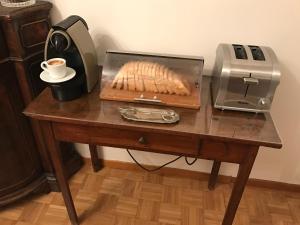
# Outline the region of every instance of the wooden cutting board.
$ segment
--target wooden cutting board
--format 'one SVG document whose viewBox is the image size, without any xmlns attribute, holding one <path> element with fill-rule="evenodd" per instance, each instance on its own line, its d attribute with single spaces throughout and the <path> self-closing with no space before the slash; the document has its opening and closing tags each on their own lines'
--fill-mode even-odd
<svg viewBox="0 0 300 225">
<path fill-rule="evenodd" d="M 100 99 L 106 100 L 110 100 L 130 102 L 141 102 L 151 104 L 163 104 L 161 105 L 180 107 L 194 109 L 200 109 L 200 102 L 201 98 L 200 93 L 200 87 L 196 87 L 194 84 L 191 88 L 191 95 L 187 96 L 183 96 L 172 94 L 164 94 L 149 92 L 144 92 L 124 90 L 115 89 L 111 87 L 112 80 L 108 80 L 102 79 L 102 88 L 100 94 Z M 144 99 L 156 100 L 161 102 L 159 103 L 149 103 L 151 102 L 136 100 L 141 98 L 142 95 Z"/>
</svg>

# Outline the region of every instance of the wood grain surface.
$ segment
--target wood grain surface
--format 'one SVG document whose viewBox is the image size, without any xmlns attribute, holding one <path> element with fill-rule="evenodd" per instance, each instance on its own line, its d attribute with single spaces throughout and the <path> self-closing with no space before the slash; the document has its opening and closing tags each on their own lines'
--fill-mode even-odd
<svg viewBox="0 0 300 225">
<path fill-rule="evenodd" d="M 51 22 L 49 14 L 52 7 L 52 3 L 45 1 L 37 1 L 36 4 L 26 7 L 5 7 L 0 5 L 0 75 L 1 83 L 5 83 L 4 87 L 7 89 L 7 95 L 13 110 L 11 111 L 1 102 L 0 107 L 0 111 L 4 110 L 5 116 L 0 113 L 0 128 L 5 136 L 5 142 L 3 142 L 0 133 L 1 144 L 0 149 L 1 155 L 10 154 L 8 161 L 4 156 L 0 158 L 1 170 L 4 174 L 0 176 L 0 206 L 3 202 L 2 197 L 6 198 L 4 205 L 10 200 L 17 200 L 19 195 L 23 196 L 31 192 L 38 187 L 48 183 L 52 191 L 59 190 L 52 163 L 49 158 L 49 154 L 46 147 L 38 121 L 29 121 L 29 118 L 25 118 L 22 112 L 27 105 L 48 85 L 41 80 L 39 76 L 42 71 L 40 64 L 44 59 L 44 47 L 47 35 L 51 27 Z M 71 143 L 60 143 L 60 146 L 63 151 L 63 160 L 69 177 L 78 170 L 82 164 L 82 159 Z M 2 187 L 12 190 L 3 196 L 1 195 Z M 21 119 L 13 122 L 5 117 L 16 117 Z M 16 78 L 16 82 L 7 82 L 6 75 L 11 80 Z M 5 181 L 1 179 L 7 176 L 10 181 Z M 30 123 L 31 126 L 24 127 L 24 123 Z M 35 180 L 40 181 L 40 185 L 36 183 Z M 13 190 L 19 194 L 13 195 Z M 7 142 L 13 143 L 8 147 Z M 17 185 L 14 189 L 13 181 Z M 45 182 L 39 178 L 44 178 Z M 4 124 L 1 119 L 5 120 Z M 0 98 L 3 99 L 3 94 Z"/>
<path fill-rule="evenodd" d="M 186 108 L 195 109 L 199 109 L 201 104 L 200 102 L 201 100 L 200 94 L 199 87 L 197 88 L 194 86 L 191 87 L 191 94 L 188 96 L 175 95 L 159 93 L 148 92 L 140 91 L 135 91 L 115 89 L 111 88 L 111 84 L 112 80 L 103 85 L 103 88 L 100 94 L 100 99 L 106 100 L 110 100 L 130 102 L 136 102 L 135 98 L 140 98 L 141 95 L 143 95 L 143 98 L 153 100 L 153 99 L 160 100 L 162 105 L 169 106 L 182 107 Z"/>
<path fill-rule="evenodd" d="M 92 93 L 74 101 L 66 102 L 59 102 L 53 99 L 48 90 L 44 91 L 25 111 L 25 114 L 35 119 L 41 120 L 49 146 L 51 146 L 51 158 L 54 164 L 63 193 L 64 200 L 68 210 L 70 219 L 73 225 L 80 224 L 69 189 L 66 178 L 63 173 L 63 168 L 58 141 L 80 142 L 89 144 L 93 153 L 95 145 L 129 148 L 151 152 L 156 152 L 198 157 L 223 162 L 239 163 L 238 174 L 233 187 L 225 212 L 222 225 L 229 225 L 233 224 L 236 212 L 259 148 L 262 145 L 276 148 L 280 148 L 282 144 L 272 120 L 270 114 L 256 114 L 237 112 L 219 111 L 212 108 L 210 90 L 210 78 L 204 77 L 202 85 L 202 100 L 203 104 L 200 110 L 191 110 L 179 108 L 174 109 L 179 113 L 181 119 L 179 123 L 170 125 L 129 122 L 122 119 L 118 111 L 119 107 L 131 105 L 126 103 L 107 101 L 100 101 L 97 97 L 100 89 L 95 89 Z M 136 215 L 136 210 L 130 210 L 138 205 L 138 200 L 126 197 L 121 199 L 122 205 L 115 210 Z M 173 220 L 168 220 L 169 216 L 175 211 L 179 220 L 180 210 L 172 206 L 164 205 L 162 211 L 165 212 L 166 218 L 160 222 L 171 224 Z M 149 201 L 158 198 L 162 195 L 150 184 Z M 214 188 L 218 172 L 218 164 L 213 169 L 209 187 Z M 93 156 L 93 166 L 97 171 L 97 158 Z M 114 190 L 110 185 L 107 191 Z"/>
<path fill-rule="evenodd" d="M 50 89 L 45 90 L 37 97 L 35 101 L 28 106 L 24 113 L 33 118 L 41 120 L 47 120 L 67 123 L 97 126 L 148 132 L 166 133 L 175 135 L 204 137 L 216 141 L 222 141 L 281 148 L 282 144 L 270 114 L 268 113 L 261 114 L 229 111 L 221 111 L 213 108 L 211 103 L 210 86 L 210 77 L 203 77 L 201 98 L 202 106 L 199 110 L 169 107 L 179 113 L 181 119 L 179 123 L 174 125 L 162 125 L 134 122 L 130 122 L 122 119 L 118 110 L 119 107 L 132 106 L 155 107 L 143 104 L 129 103 L 114 101 L 99 100 L 99 85 L 91 93 L 80 98 L 69 102 L 60 102 L 54 99 L 51 94 Z"/>
<path fill-rule="evenodd" d="M 0 4 L 0 109 L 0 207 L 9 204 L 35 192 L 50 192 L 47 180 L 48 174 L 46 175 L 40 155 L 40 149 L 34 136 L 34 133 L 30 125 L 29 118 L 26 118 L 22 112 L 27 104 L 33 99 L 32 95 L 42 88 L 41 82 L 37 75 L 40 73 L 40 62 L 42 58 L 43 43 L 48 32 L 49 22 L 49 11 L 52 6 L 50 2 L 39 2 L 34 6 L 13 8 L 5 7 Z M 30 42 L 32 46 L 24 45 L 24 39 Z M 32 34 L 34 34 L 34 38 L 30 38 Z"/>
<path fill-rule="evenodd" d="M 97 173 L 92 172 L 91 164 L 87 163 L 70 181 L 71 190 L 79 216 L 82 225 L 209 225 L 220 225 L 222 220 L 232 187 L 230 184 L 218 184 L 214 191 L 209 191 L 206 179 L 192 179 L 180 176 L 164 176 L 154 173 L 105 168 Z M 300 225 L 300 197 L 299 193 L 252 187 L 247 186 L 235 218 L 234 225 Z M 68 216 L 61 195 L 53 192 L 48 194 L 28 198 L 17 204 L 1 209 L 0 214 L 0 225 L 69 225 Z"/>
</svg>

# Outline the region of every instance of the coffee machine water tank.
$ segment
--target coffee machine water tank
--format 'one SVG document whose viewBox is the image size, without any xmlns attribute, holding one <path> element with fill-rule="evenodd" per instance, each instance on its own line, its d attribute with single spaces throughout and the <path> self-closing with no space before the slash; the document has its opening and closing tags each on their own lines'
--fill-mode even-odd
<svg viewBox="0 0 300 225">
<path fill-rule="evenodd" d="M 88 31 L 88 26 L 84 19 L 78 16 L 71 16 L 53 26 L 49 32 L 46 42 L 44 56 L 45 60 L 48 60 L 52 58 L 65 58 L 67 66 L 73 68 L 76 72 L 76 76 L 70 80 L 59 83 L 53 83 L 49 84 L 51 88 L 54 98 L 64 101 L 74 99 L 79 97 L 83 94 L 91 91 L 96 84 L 99 78 L 99 72 L 97 64 L 97 57 L 95 47 Z"/>
</svg>

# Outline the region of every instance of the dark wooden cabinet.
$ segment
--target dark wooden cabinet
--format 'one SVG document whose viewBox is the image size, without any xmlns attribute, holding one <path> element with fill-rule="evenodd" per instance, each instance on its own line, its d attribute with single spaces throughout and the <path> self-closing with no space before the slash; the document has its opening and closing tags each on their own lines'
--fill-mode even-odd
<svg viewBox="0 0 300 225">
<path fill-rule="evenodd" d="M 0 207 L 36 191 L 41 191 L 58 190 L 55 174 L 52 163 L 49 158 L 49 155 L 39 123 L 36 121 L 31 121 L 26 118 L 22 112 L 27 105 L 45 88 L 45 84 L 40 80 L 39 75 L 41 71 L 40 64 L 43 59 L 44 46 L 47 35 L 51 25 L 49 15 L 52 4 L 48 2 L 39 1 L 34 5 L 29 7 L 19 8 L 8 8 L 0 6 Z M 69 143 L 61 143 L 63 160 L 67 168 L 66 174 L 70 175 L 77 171 L 82 165 L 82 159 L 74 149 L 73 145 Z"/>
<path fill-rule="evenodd" d="M 39 154 L 35 145 L 33 134 L 29 122 L 22 113 L 24 106 L 21 93 L 18 88 L 17 80 L 15 76 L 11 76 L 11 71 L 15 71 L 11 62 L 6 62 L 1 64 L 0 85 L 0 151 L 1 155 L 0 160 L 0 205 L 9 203 L 10 202 L 42 188 L 47 191 L 47 181 L 44 174 Z"/>
</svg>

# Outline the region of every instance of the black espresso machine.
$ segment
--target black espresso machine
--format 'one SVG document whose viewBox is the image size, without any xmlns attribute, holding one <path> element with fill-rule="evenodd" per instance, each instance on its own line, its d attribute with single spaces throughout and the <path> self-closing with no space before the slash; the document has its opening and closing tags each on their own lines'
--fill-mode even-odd
<svg viewBox="0 0 300 225">
<path fill-rule="evenodd" d="M 89 33 L 87 24 L 83 18 L 73 15 L 53 26 L 49 31 L 46 42 L 44 55 L 45 61 L 54 58 L 64 58 L 66 61 L 66 66 L 72 68 L 76 71 L 75 77 L 66 81 L 58 83 L 49 83 L 54 98 L 61 101 L 66 101 L 78 98 L 85 93 L 91 92 L 93 88 L 96 84 L 99 78 L 99 72 L 97 64 L 97 57 L 95 48 L 93 42 Z"/>
</svg>

